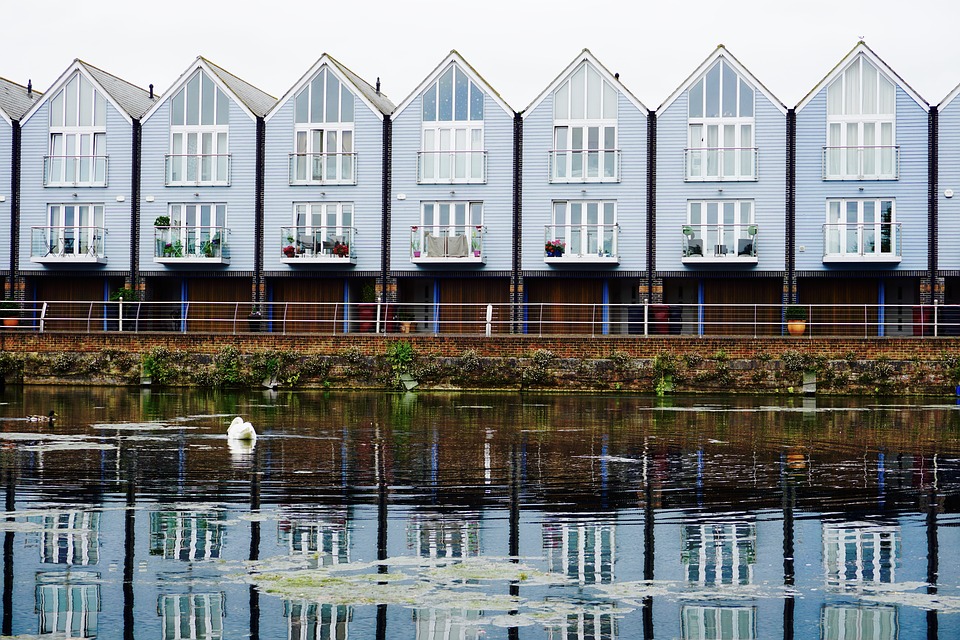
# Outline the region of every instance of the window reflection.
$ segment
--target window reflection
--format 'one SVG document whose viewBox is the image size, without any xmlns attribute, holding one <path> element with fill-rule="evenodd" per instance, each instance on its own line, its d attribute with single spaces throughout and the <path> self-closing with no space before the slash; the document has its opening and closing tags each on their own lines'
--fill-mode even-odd
<svg viewBox="0 0 960 640">
<path fill-rule="evenodd" d="M 546 555 L 548 571 L 562 574 L 582 584 L 592 584 L 596 583 L 609 584 L 614 581 L 614 567 L 616 560 L 616 535 L 615 522 L 611 520 L 589 521 L 555 517 L 548 517 L 543 526 L 543 547 Z"/>
<path fill-rule="evenodd" d="M 98 616 L 101 607 L 100 588 L 100 574 L 89 572 L 74 572 L 65 579 L 61 572 L 52 573 L 42 572 L 37 574 L 35 598 L 38 617 L 38 635 L 53 634 L 69 638 L 95 638 L 98 634 Z"/>
<path fill-rule="evenodd" d="M 285 600 L 283 616 L 287 619 L 288 640 L 346 640 L 349 636 L 349 625 L 353 617 L 353 608 L 345 605 L 322 604 L 303 600 Z"/>
<path fill-rule="evenodd" d="M 753 566 L 756 562 L 757 536 L 755 523 L 733 522 L 713 522 L 698 524 L 687 524 L 681 529 L 682 541 L 681 560 L 685 567 L 686 579 L 690 582 L 708 585 L 719 584 L 734 584 L 745 585 L 752 584 L 753 576 Z"/>
<path fill-rule="evenodd" d="M 159 555 L 166 559 L 176 559 L 190 561 L 215 559 L 220 557 L 223 540 L 222 522 L 225 518 L 222 512 L 166 511 L 150 512 L 150 555 Z"/>
<path fill-rule="evenodd" d="M 158 602 L 158 613 L 161 618 L 162 629 L 161 636 L 165 640 L 219 640 L 223 638 L 223 619 L 225 607 L 225 595 L 221 592 L 208 594 L 178 594 L 160 595 Z"/>
<path fill-rule="evenodd" d="M 278 520 L 278 541 L 287 547 L 290 554 L 301 555 L 312 555 L 316 557 L 318 566 L 331 566 L 350 562 L 350 541 L 345 510 L 326 513 L 307 514 L 301 513 L 289 515 Z"/>
<path fill-rule="evenodd" d="M 480 555 L 480 535 L 479 517 L 475 514 L 452 515 L 433 513 L 413 514 L 407 526 L 407 547 L 423 558 L 452 558 L 475 557 Z"/>
<path fill-rule="evenodd" d="M 898 637 L 898 609 L 894 607 L 839 605 L 827 605 L 821 609 L 821 639 L 826 640 L 893 640 Z"/>
<path fill-rule="evenodd" d="M 683 640 L 752 640 L 757 638 L 756 629 L 756 607 L 722 607 L 691 605 L 684 605 L 681 610 L 681 636 Z"/>
<path fill-rule="evenodd" d="M 416 626 L 416 640 L 477 640 L 486 636 L 479 627 L 482 612 L 478 610 L 456 609 L 416 609 L 413 615 L 413 619 Z"/>
<path fill-rule="evenodd" d="M 97 564 L 99 557 L 99 537 L 101 513 L 75 510 L 57 512 L 46 515 L 29 517 L 28 521 L 42 526 L 39 543 L 41 562 L 50 564 L 89 565 Z"/>
<path fill-rule="evenodd" d="M 859 588 L 865 584 L 890 583 L 895 582 L 895 570 L 899 557 L 901 532 L 899 527 L 867 523 L 855 522 L 851 523 L 823 523 L 823 555 L 827 586 L 840 591 Z"/>
</svg>

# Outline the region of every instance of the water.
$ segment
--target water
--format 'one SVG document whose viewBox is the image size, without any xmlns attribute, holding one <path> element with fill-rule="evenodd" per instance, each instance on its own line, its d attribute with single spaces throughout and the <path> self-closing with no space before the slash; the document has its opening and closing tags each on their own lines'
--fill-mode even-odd
<svg viewBox="0 0 960 640">
<path fill-rule="evenodd" d="M 26 389 L 0 395 L 0 465 L 5 498 L 2 634 L 109 638 L 448 639 L 809 638 L 875 639 L 950 638 L 960 636 L 960 412 L 954 404 L 897 404 L 872 400 L 747 397 L 661 399 L 642 397 L 511 394 L 254 393 L 249 395 L 77 388 Z M 223 434 L 236 413 L 252 421 L 261 435 L 252 451 L 229 446 Z M 22 419 L 54 408 L 61 417 L 52 427 Z"/>
</svg>

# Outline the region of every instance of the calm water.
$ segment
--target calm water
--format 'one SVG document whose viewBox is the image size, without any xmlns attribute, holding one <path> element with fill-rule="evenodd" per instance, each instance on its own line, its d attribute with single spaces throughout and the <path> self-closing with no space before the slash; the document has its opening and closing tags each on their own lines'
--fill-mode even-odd
<svg viewBox="0 0 960 640">
<path fill-rule="evenodd" d="M 488 394 L 157 393 L 108 389 L 26 389 L 0 395 L 0 464 L 4 492 L 2 634 L 108 638 L 447 639 L 500 638 L 599 639 L 629 638 L 740 639 L 763 638 L 908 639 L 960 637 L 960 411 L 955 404 L 898 404 L 864 400 L 790 400 L 758 397 L 670 399 L 624 397 Z M 252 421 L 261 435 L 252 451 L 229 446 L 223 433 L 236 413 Z M 53 427 L 22 419 L 54 408 L 62 417 Z"/>
</svg>

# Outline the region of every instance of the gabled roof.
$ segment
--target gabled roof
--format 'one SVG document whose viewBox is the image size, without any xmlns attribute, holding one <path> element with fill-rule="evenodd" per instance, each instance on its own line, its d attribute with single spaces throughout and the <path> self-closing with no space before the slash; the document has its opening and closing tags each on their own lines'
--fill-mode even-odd
<svg viewBox="0 0 960 640">
<path fill-rule="evenodd" d="M 0 116 L 9 123 L 15 120 L 21 120 L 22 116 L 41 98 L 40 92 L 34 91 L 29 93 L 26 87 L 0 77 Z"/>
<path fill-rule="evenodd" d="M 165 101 L 176 94 L 180 89 L 192 76 L 197 69 L 201 69 L 211 77 L 221 90 L 228 94 L 252 120 L 266 115 L 276 102 L 275 98 L 230 73 L 199 55 L 194 62 L 185 70 L 165 93 L 163 100 L 159 100 L 144 116 L 144 120 L 150 118 Z"/>
<path fill-rule="evenodd" d="M 23 117 L 25 123 L 48 100 L 55 96 L 59 91 L 73 76 L 77 72 L 81 73 L 118 111 L 129 122 L 140 117 L 157 101 L 157 97 L 150 98 L 149 92 L 79 59 L 75 59 L 73 62 L 45 93 L 41 99 L 37 101 Z"/>
<path fill-rule="evenodd" d="M 603 77 L 628 98 L 645 115 L 649 115 L 649 109 L 632 94 L 619 80 L 619 74 L 613 74 L 595 58 L 591 52 L 585 48 L 554 80 L 544 91 L 539 94 L 529 106 L 522 112 L 525 118 L 531 112 L 551 93 L 576 70 L 579 65 L 586 61 L 595 67 Z"/>
<path fill-rule="evenodd" d="M 937 105 L 938 111 L 941 111 L 953 101 L 960 93 L 960 85 L 958 85 Z"/>
<path fill-rule="evenodd" d="M 798 112 L 808 104 L 821 90 L 832 82 L 837 77 L 860 55 L 865 57 L 895 84 L 901 88 L 920 106 L 927 109 L 930 104 L 917 93 L 871 49 L 861 40 L 852 49 L 800 102 L 796 108 Z"/>
<path fill-rule="evenodd" d="M 506 113 L 512 116 L 515 112 L 478 72 L 455 50 L 451 51 L 409 96 L 401 102 L 394 112 L 394 117 L 404 110 L 419 95 L 442 75 L 450 65 L 455 63 L 474 83 L 480 85 Z"/>
<path fill-rule="evenodd" d="M 725 48 L 724 44 L 719 44 L 716 48 L 697 68 L 658 108 L 659 113 L 667 108 L 681 95 L 700 79 L 714 64 L 720 57 L 735 70 L 740 76 L 744 78 L 764 95 L 785 115 L 788 108 L 771 92 Z"/>
<path fill-rule="evenodd" d="M 381 117 L 392 114 L 395 107 L 386 95 L 380 92 L 329 54 L 324 53 L 317 61 L 276 103 L 265 118 L 269 121 L 282 107 L 285 103 L 302 90 L 325 65 L 337 76 L 340 81 L 354 88 L 355 92 L 366 105 Z"/>
</svg>

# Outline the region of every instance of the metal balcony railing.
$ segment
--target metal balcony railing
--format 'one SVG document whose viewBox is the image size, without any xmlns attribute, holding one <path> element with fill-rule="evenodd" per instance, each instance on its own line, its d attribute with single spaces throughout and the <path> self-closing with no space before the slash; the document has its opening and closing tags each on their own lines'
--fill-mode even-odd
<svg viewBox="0 0 960 640">
<path fill-rule="evenodd" d="M 483 262 L 485 226 L 481 225 L 435 225 L 431 226 L 411 226 L 410 245 L 410 257 L 414 263 L 438 262 Z"/>
<path fill-rule="evenodd" d="M 231 181 L 231 154 L 195 154 L 187 155 L 167 154 L 165 158 L 165 173 L 167 186 L 229 186 Z"/>
<path fill-rule="evenodd" d="M 280 251 L 282 261 L 292 264 L 303 263 L 353 263 L 357 260 L 354 239 L 357 230 L 352 227 L 280 227 Z"/>
<path fill-rule="evenodd" d="M 108 187 L 108 163 L 109 157 L 105 155 L 95 156 L 75 156 L 44 156 L 43 185 L 53 187 L 61 186 L 70 187 Z"/>
<path fill-rule="evenodd" d="M 356 153 L 347 153 L 291 153 L 288 160 L 289 168 L 289 185 L 352 185 L 357 183 L 356 174 Z"/>
<path fill-rule="evenodd" d="M 758 159 L 758 149 L 754 147 L 726 147 L 706 148 L 684 148 L 685 169 L 685 180 L 690 182 L 699 181 L 754 181 L 758 179 L 757 163 Z"/>
<path fill-rule="evenodd" d="M 180 263 L 228 263 L 230 255 L 228 243 L 226 239 L 230 232 L 228 228 L 216 226 L 168 226 L 164 227 L 154 227 L 154 261 L 173 264 Z"/>
<path fill-rule="evenodd" d="M 621 173 L 620 167 L 621 159 L 621 151 L 617 149 L 584 149 L 562 150 L 556 149 L 549 151 L 549 171 L 550 181 L 554 183 L 607 182 L 619 182 Z"/>
<path fill-rule="evenodd" d="M 473 183 L 478 184 L 486 182 L 487 152 L 482 150 L 470 151 L 422 151 L 418 152 L 418 184 Z"/>
<path fill-rule="evenodd" d="M 870 224 L 824 224 L 822 228 L 823 232 L 823 262 L 838 261 L 901 261 L 901 223 L 877 222 Z"/>
<path fill-rule="evenodd" d="M 899 146 L 892 146 L 824 146 L 822 152 L 822 179 L 827 180 L 899 180 L 900 152 Z"/>
<path fill-rule="evenodd" d="M 619 224 L 568 224 L 566 225 L 545 225 L 544 240 L 544 262 L 617 262 L 619 258 L 618 246 L 619 238 Z"/>
<path fill-rule="evenodd" d="M 681 253 L 684 262 L 723 262 L 727 261 L 756 262 L 758 254 L 757 247 L 759 227 L 755 224 L 691 224 L 682 226 L 681 231 L 682 238 Z"/>
<path fill-rule="evenodd" d="M 30 258 L 32 262 L 47 263 L 98 263 L 105 262 L 106 258 L 104 246 L 105 228 L 93 226 L 43 226 L 39 227 L 31 227 L 31 249 Z"/>
</svg>

